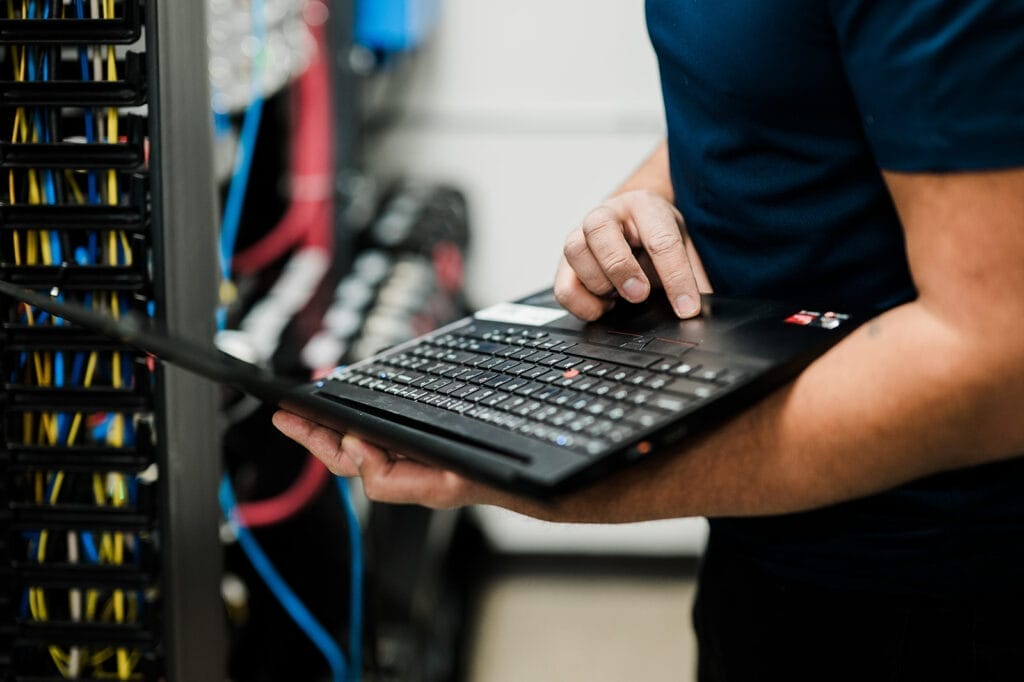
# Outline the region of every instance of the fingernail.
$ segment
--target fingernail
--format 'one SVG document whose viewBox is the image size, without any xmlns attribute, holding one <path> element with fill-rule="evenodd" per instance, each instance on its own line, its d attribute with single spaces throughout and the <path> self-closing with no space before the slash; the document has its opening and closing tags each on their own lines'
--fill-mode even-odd
<svg viewBox="0 0 1024 682">
<path fill-rule="evenodd" d="M 625 298 L 631 302 L 640 302 L 646 296 L 646 287 L 637 277 L 631 277 L 622 285 L 622 292 Z"/>
<path fill-rule="evenodd" d="M 675 302 L 675 309 L 677 314 L 681 317 L 691 317 L 700 312 L 700 306 L 699 302 L 689 295 L 680 295 Z"/>
</svg>

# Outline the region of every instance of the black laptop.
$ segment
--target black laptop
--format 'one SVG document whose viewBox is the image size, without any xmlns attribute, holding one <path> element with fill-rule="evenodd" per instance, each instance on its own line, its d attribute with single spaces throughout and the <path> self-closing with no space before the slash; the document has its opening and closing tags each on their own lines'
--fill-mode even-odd
<svg viewBox="0 0 1024 682">
<path fill-rule="evenodd" d="M 316 384 L 296 385 L 224 353 L 153 330 L 147 320 L 129 317 L 116 320 L 79 306 L 0 282 L 1 292 L 77 324 L 118 339 L 180 367 L 234 387 L 313 420 L 516 493 L 542 498 L 564 492 L 679 442 L 729 417 L 789 380 L 861 322 L 864 316 L 779 302 L 705 296 L 700 317 L 680 322 L 662 296 L 637 306 L 621 302 L 596 323 L 583 323 L 558 306 L 550 290 L 514 302 L 497 305 L 337 371 Z"/>
</svg>

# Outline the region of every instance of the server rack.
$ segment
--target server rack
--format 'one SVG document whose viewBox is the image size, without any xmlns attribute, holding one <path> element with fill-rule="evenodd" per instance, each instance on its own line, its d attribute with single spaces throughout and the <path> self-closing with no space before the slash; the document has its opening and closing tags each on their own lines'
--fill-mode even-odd
<svg viewBox="0 0 1024 682">
<path fill-rule="evenodd" d="M 0 300 L 0 380 L 0 679 L 41 681 L 74 678 L 201 680 L 223 678 L 224 660 L 216 490 L 219 468 L 215 387 L 176 370 L 162 368 L 124 348 L 8 300 Z M 202 341 L 211 338 L 217 277 L 203 5 L 165 0 L 10 0 L 0 7 L 0 277 L 113 312 L 129 309 L 155 317 L 176 333 Z"/>
</svg>

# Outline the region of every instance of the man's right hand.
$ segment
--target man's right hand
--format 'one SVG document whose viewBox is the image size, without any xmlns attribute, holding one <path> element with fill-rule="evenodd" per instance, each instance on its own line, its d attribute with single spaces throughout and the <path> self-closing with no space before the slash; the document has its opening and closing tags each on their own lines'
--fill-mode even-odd
<svg viewBox="0 0 1024 682">
<path fill-rule="evenodd" d="M 654 288 L 661 286 L 678 316 L 685 319 L 700 313 L 700 291 L 710 292 L 710 286 L 699 259 L 686 232 L 684 219 L 673 204 L 657 193 L 644 190 L 634 190 L 615 196 L 591 212 L 567 238 L 556 276 L 554 291 L 557 301 L 571 313 L 584 320 L 595 320 L 612 307 L 617 296 L 635 304 L 645 300 Z"/>
</svg>

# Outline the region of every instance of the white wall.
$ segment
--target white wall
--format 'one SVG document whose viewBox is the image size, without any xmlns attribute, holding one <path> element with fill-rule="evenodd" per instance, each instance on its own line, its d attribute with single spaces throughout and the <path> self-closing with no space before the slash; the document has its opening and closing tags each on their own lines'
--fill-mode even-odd
<svg viewBox="0 0 1024 682">
<path fill-rule="evenodd" d="M 368 152 L 378 174 L 415 176 L 451 182 L 468 193 L 474 239 L 466 284 L 473 304 L 481 307 L 550 285 L 565 235 L 651 151 L 665 133 L 655 58 L 647 40 L 642 0 L 443 0 L 440 30 L 401 80 L 409 85 L 402 94 L 406 116 Z M 488 508 L 478 516 L 496 545 L 509 551 L 583 551 L 655 554 L 699 552 L 706 530 L 702 520 L 684 520 L 634 526 L 576 528 L 535 522 Z"/>
<path fill-rule="evenodd" d="M 645 157 L 663 135 L 664 127 L 655 59 L 646 37 L 642 0 L 444 0 L 439 31 L 414 63 L 404 96 L 407 115 L 369 154 L 379 173 L 408 174 L 449 181 L 465 190 L 470 200 L 474 243 L 470 256 L 468 284 L 472 302 L 479 307 L 520 295 L 550 284 L 565 235 Z"/>
</svg>

